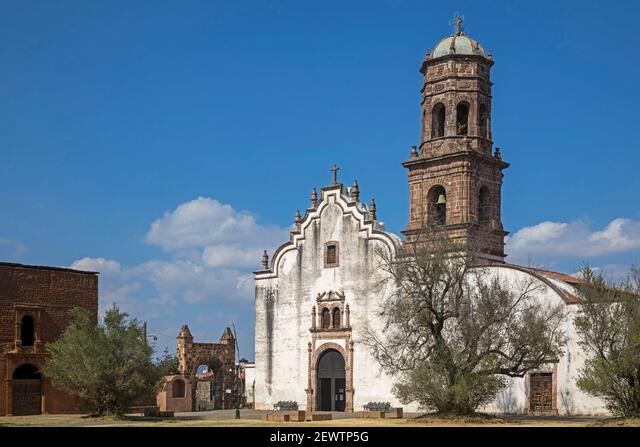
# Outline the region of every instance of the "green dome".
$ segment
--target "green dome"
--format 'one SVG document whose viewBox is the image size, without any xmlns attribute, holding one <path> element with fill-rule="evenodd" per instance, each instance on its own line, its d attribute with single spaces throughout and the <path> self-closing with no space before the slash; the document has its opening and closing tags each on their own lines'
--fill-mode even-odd
<svg viewBox="0 0 640 447">
<path fill-rule="evenodd" d="M 452 36 L 446 37 L 438 43 L 431 54 L 431 58 L 435 58 L 452 54 L 475 55 L 486 57 L 484 50 L 478 42 L 464 34 L 460 33 Z"/>
</svg>

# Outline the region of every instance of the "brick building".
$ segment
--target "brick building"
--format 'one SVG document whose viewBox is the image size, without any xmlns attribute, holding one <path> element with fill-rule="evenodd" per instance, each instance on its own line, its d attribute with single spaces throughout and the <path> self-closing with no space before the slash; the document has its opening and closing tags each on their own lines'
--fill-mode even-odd
<svg viewBox="0 0 640 447">
<path fill-rule="evenodd" d="M 97 325 L 98 311 L 98 273 L 62 268 L 24 265 L 0 262 L 0 379 L 0 415 L 20 415 L 48 413 L 70 413 L 76 411 L 77 399 L 54 387 L 40 371 L 47 358 L 47 344 L 56 340 L 70 322 L 70 310 L 78 306 L 89 311 Z"/>
</svg>

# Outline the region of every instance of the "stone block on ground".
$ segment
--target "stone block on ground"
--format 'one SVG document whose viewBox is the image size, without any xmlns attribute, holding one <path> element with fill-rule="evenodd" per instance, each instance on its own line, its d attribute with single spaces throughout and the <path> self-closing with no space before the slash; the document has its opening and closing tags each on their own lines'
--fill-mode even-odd
<svg viewBox="0 0 640 447">
<path fill-rule="evenodd" d="M 288 422 L 290 419 L 290 415 L 286 413 L 280 412 L 273 412 L 275 413 L 271 413 L 269 421 L 280 422 Z"/>
<path fill-rule="evenodd" d="M 158 417 L 160 412 L 160 410 L 158 406 L 151 406 L 149 407 L 144 407 L 143 411 L 143 415 L 146 417 Z"/>
<path fill-rule="evenodd" d="M 359 412 L 359 417 L 366 418 L 385 418 L 385 412 L 383 411 L 372 410 L 370 411 L 363 411 Z"/>
<path fill-rule="evenodd" d="M 293 411 L 289 411 L 288 413 L 290 417 L 289 421 L 299 422 L 303 422 L 305 421 L 306 413 L 304 410 L 297 410 Z"/>
<path fill-rule="evenodd" d="M 332 420 L 332 414 L 330 413 L 312 413 L 310 416 L 309 420 L 314 421 L 321 421 Z"/>
<path fill-rule="evenodd" d="M 288 422 L 290 419 L 290 413 L 274 411 L 272 412 L 265 413 L 261 415 L 261 420 L 263 421 L 280 422 Z"/>
</svg>

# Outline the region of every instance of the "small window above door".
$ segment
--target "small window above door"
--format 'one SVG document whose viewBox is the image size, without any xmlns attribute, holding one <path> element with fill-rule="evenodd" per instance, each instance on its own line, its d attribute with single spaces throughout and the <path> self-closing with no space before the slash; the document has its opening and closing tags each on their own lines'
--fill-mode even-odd
<svg viewBox="0 0 640 447">
<path fill-rule="evenodd" d="M 330 268 L 339 266 L 339 246 L 338 242 L 330 241 L 325 244 L 324 263 L 324 268 Z"/>
</svg>

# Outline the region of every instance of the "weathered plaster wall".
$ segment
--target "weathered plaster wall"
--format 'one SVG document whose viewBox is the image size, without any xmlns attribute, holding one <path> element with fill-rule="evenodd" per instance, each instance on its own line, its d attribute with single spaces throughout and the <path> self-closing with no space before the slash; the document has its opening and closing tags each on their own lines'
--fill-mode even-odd
<svg viewBox="0 0 640 447">
<path fill-rule="evenodd" d="M 372 235 L 373 222 L 368 223 L 369 230 L 363 228 L 364 216 L 347 197 L 340 197 L 334 193 L 318 206 L 318 216 L 314 219 L 305 219 L 297 247 L 276 258 L 277 277 L 258 279 L 256 285 L 256 408 L 271 408 L 274 403 L 281 400 L 294 400 L 306 408 L 308 380 L 308 344 L 311 340 L 311 312 L 319 293 L 331 291 L 344 292 L 345 302 L 350 308 L 351 339 L 354 343 L 353 383 L 354 393 L 354 408 L 359 409 L 369 401 L 383 399 L 399 404 L 391 395 L 392 379 L 382 372 L 362 342 L 363 331 L 369 326 L 381 331 L 379 314 L 381 304 L 389 293 L 388 287 L 383 283 L 378 250 L 393 250 L 398 238 L 382 233 Z M 339 267 L 324 268 L 324 243 L 335 240 L 339 245 Z M 315 349 L 326 343 L 335 343 L 347 350 L 345 338 L 316 340 Z"/>
<path fill-rule="evenodd" d="M 400 240 L 393 235 L 371 232 L 372 223 L 362 225 L 368 215 L 362 205 L 356 206 L 349 197 L 323 190 L 323 200 L 302 221 L 300 232 L 292 235 L 293 243 L 283 246 L 276 255 L 270 272 L 258 273 L 256 277 L 256 360 L 256 408 L 272 408 L 273 404 L 281 400 L 296 400 L 302 409 L 306 407 L 309 365 L 308 343 L 312 340 L 310 332 L 312 307 L 317 304 L 316 298 L 319 293 L 334 291 L 344 292 L 345 302 L 350 307 L 351 339 L 354 343 L 353 381 L 354 395 L 354 410 L 359 410 L 369 401 L 388 401 L 395 405 L 401 405 L 392 394 L 393 379 L 382 371 L 363 342 L 363 332 L 369 327 L 378 332 L 384 330 L 379 313 L 385 300 L 391 295 L 390 284 L 385 282 L 378 250 L 388 250 L 398 246 Z M 578 372 L 584 361 L 584 355 L 578 346 L 573 321 L 576 305 L 566 305 L 561 296 L 549 284 L 526 272 L 502 266 L 496 266 L 489 269 L 514 288 L 532 278 L 540 287 L 536 295 L 542 302 L 565 305 L 566 315 L 563 328 L 569 340 L 564 354 L 556 366 L 557 411 L 566 415 L 567 409 L 576 414 L 606 414 L 602 401 L 580 392 L 576 386 Z M 510 379 L 510 387 L 483 410 L 490 412 L 524 412 L 527 399 L 525 378 Z M 339 245 L 339 267 L 324 268 L 323 249 L 326 241 L 337 241 Z M 318 339 L 312 348 L 316 349 L 325 343 L 335 343 L 344 349 L 348 349 L 345 339 Z M 555 287 L 577 294 L 570 286 L 559 281 L 547 280 Z M 406 411 L 417 411 L 417 405 L 402 405 Z M 568 398 L 563 403 L 562 393 Z"/>
<path fill-rule="evenodd" d="M 539 288 L 534 295 L 543 303 L 554 305 L 560 304 L 564 305 L 565 316 L 562 328 L 567 338 L 567 345 L 555 368 L 557 393 L 556 401 L 558 413 L 563 415 L 569 412 L 575 414 L 608 414 L 602 400 L 583 393 L 577 387 L 576 383 L 580 369 L 584 363 L 585 355 L 579 345 L 573 319 L 578 308 L 576 304 L 566 305 L 560 296 L 551 287 L 527 273 L 513 269 L 497 266 L 490 269 L 493 274 L 497 274 L 503 282 L 509 284 L 516 290 L 525 282 L 532 279 Z M 503 391 L 493 403 L 484 408 L 484 411 L 500 413 L 524 413 L 526 409 L 527 389 L 526 384 L 527 377 L 522 378 L 509 378 L 510 387 Z M 558 281 L 548 280 L 558 287 L 567 290 L 577 295 L 578 292 L 566 284 Z M 551 370 L 553 365 L 549 365 L 547 369 Z M 565 398 L 561 396 L 564 392 Z"/>
</svg>

